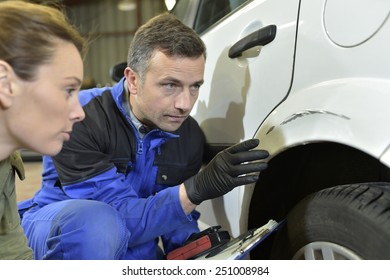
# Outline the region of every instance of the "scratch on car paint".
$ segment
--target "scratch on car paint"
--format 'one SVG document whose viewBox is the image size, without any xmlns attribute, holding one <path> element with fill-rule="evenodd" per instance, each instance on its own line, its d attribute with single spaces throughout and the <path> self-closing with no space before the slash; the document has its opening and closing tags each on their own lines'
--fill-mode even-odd
<svg viewBox="0 0 390 280">
<path fill-rule="evenodd" d="M 345 119 L 346 120 L 350 120 L 350 118 L 344 115 L 335 113 L 329 111 L 321 110 L 306 110 L 304 111 L 303 111 L 296 113 L 293 114 L 284 120 L 279 126 L 281 126 L 286 124 L 292 121 L 305 116 L 317 114 L 322 114 L 329 115 Z M 268 135 L 275 127 L 276 126 L 272 126 L 267 132 L 266 134 Z"/>
</svg>

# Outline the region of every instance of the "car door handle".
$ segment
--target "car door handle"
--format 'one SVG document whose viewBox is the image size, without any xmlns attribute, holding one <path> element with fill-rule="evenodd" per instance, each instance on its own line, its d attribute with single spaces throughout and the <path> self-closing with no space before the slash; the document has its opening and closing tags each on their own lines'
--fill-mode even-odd
<svg viewBox="0 0 390 280">
<path fill-rule="evenodd" d="M 268 25 L 248 35 L 237 42 L 232 46 L 229 50 L 228 56 L 231 58 L 235 58 L 241 56 L 243 52 L 253 47 L 258 46 L 264 46 L 273 41 L 276 35 L 277 28 L 276 25 Z"/>
</svg>

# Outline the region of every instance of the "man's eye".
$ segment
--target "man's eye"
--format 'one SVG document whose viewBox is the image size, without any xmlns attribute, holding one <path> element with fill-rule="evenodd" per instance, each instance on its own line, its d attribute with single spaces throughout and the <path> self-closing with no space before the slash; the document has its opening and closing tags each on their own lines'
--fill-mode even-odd
<svg viewBox="0 0 390 280">
<path fill-rule="evenodd" d="M 200 84 L 195 84 L 197 85 L 193 85 L 192 88 L 194 90 L 199 90 L 201 86 Z"/>
<path fill-rule="evenodd" d="M 192 95 L 197 95 L 199 92 L 201 86 L 200 84 L 196 84 L 196 85 L 191 86 L 190 91 Z"/>
<path fill-rule="evenodd" d="M 175 89 L 176 87 L 177 86 L 173 83 L 168 83 L 164 85 L 165 88 L 170 89 Z"/>
</svg>

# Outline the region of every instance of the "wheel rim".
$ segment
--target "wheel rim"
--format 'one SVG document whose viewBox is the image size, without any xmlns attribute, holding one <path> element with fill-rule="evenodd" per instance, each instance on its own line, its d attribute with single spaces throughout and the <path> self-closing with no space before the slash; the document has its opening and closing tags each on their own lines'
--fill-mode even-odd
<svg viewBox="0 0 390 280">
<path fill-rule="evenodd" d="M 306 245 L 297 251 L 293 257 L 293 259 L 300 260 L 298 259 L 305 260 L 358 260 L 362 258 L 355 253 L 349 249 L 340 245 L 334 243 L 326 242 L 314 242 Z"/>
</svg>

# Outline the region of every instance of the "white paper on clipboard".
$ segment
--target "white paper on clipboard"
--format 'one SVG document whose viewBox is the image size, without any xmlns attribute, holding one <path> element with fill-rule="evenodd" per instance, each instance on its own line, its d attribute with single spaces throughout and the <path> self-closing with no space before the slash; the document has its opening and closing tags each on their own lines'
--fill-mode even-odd
<svg viewBox="0 0 390 280">
<path fill-rule="evenodd" d="M 277 228 L 280 223 L 273 220 L 269 220 L 268 223 L 259 228 L 253 230 L 248 232 L 242 236 L 235 238 L 228 242 L 223 248 L 223 250 L 218 250 L 218 253 L 212 256 L 208 254 L 203 255 L 195 259 L 198 260 L 237 260 L 244 259 L 253 248 L 255 247 Z"/>
</svg>

